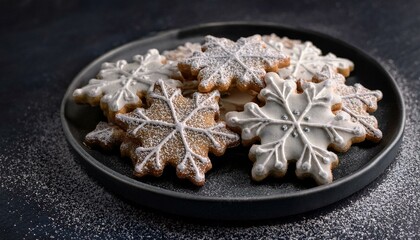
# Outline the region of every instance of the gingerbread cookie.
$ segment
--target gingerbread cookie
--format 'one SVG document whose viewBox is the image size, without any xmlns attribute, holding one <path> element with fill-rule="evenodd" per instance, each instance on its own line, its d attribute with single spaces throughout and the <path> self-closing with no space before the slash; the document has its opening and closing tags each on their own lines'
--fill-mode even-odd
<svg viewBox="0 0 420 240">
<path fill-rule="evenodd" d="M 377 110 L 377 102 L 382 99 L 382 92 L 378 90 L 370 90 L 357 83 L 353 86 L 349 86 L 345 85 L 345 78 L 341 74 L 337 74 L 331 67 L 325 65 L 322 70 L 315 75 L 313 80 L 316 82 L 329 81 L 333 81 L 337 83 L 337 93 L 342 97 L 342 108 L 336 113 L 338 114 L 342 111 L 348 113 L 351 117 L 352 121 L 359 123 L 366 129 L 366 139 L 377 142 L 382 138 L 382 133 L 378 127 L 378 121 L 374 116 L 369 114 Z"/>
<path fill-rule="evenodd" d="M 124 60 L 120 60 L 114 63 L 103 63 L 97 79 L 91 79 L 87 85 L 74 91 L 73 95 L 76 102 L 81 103 L 88 103 L 93 106 L 100 104 L 101 108 L 110 121 L 113 121 L 115 114 L 128 112 L 142 105 L 142 99 L 148 90 L 157 80 L 162 79 L 167 81 L 173 86 L 181 86 L 180 82 L 170 78 L 180 78 L 181 76 L 175 65 L 165 64 L 166 60 L 156 49 L 150 49 L 146 55 L 137 55 L 133 57 L 133 62 L 129 63 Z"/>
<path fill-rule="evenodd" d="M 177 47 L 176 49 L 168 51 L 164 51 L 163 54 L 166 58 L 167 60 L 179 62 L 184 60 L 192 56 L 194 52 L 201 52 L 201 44 L 197 43 L 192 43 L 188 42 L 183 45 Z"/>
<path fill-rule="evenodd" d="M 303 92 L 298 94 L 296 81 L 292 79 L 284 80 L 274 73 L 268 73 L 265 78 L 267 85 L 259 94 L 260 99 L 265 101 L 265 105 L 260 107 L 254 103 L 245 104 L 245 112 L 230 112 L 226 116 L 228 126 L 241 129 L 243 142 L 250 143 L 260 140 L 261 144 L 255 144 L 250 148 L 249 157 L 255 162 L 252 171 L 252 178 L 258 182 L 270 175 L 280 177 L 286 173 L 289 161 L 296 161 L 296 176 L 301 177 L 311 176 L 319 184 L 331 183 L 333 178 L 331 170 L 338 164 L 338 158 L 336 154 L 326 149 L 330 146 L 339 151 L 346 151 L 353 143 L 363 141 L 365 137 L 365 130 L 360 124 L 352 122 L 349 115 L 343 111 L 336 115 L 331 110 L 340 98 L 335 92 L 335 83 L 331 81 L 326 81 L 319 83 L 306 83 L 302 85 Z"/>
<path fill-rule="evenodd" d="M 264 76 L 268 71 L 276 71 L 280 68 L 289 65 L 289 58 L 284 54 L 271 48 L 268 48 L 259 35 L 246 38 L 240 38 L 237 43 L 225 38 L 218 38 L 211 36 L 205 36 L 205 43 L 202 47 L 203 52 L 195 52 L 193 56 L 179 63 L 178 66 L 181 72 L 186 75 L 196 76 L 199 81 L 198 91 L 202 92 L 209 92 L 216 89 L 222 92 L 226 91 L 230 88 L 231 84 L 235 84 L 241 91 L 251 90 L 258 91 L 265 87 Z"/>
<path fill-rule="evenodd" d="M 85 142 L 88 146 L 93 147 L 99 147 L 103 149 L 108 151 L 113 149 L 119 146 L 122 142 L 125 136 L 125 132 L 120 128 L 114 124 L 105 122 L 99 122 L 95 129 L 89 133 L 85 137 Z"/>
<path fill-rule="evenodd" d="M 290 56 L 290 64 L 288 67 L 282 68 L 277 73 L 284 78 L 291 76 L 301 80 L 310 81 L 315 74 L 321 70 L 324 65 L 328 65 L 338 72 L 347 77 L 354 68 L 354 64 L 349 60 L 344 58 L 340 58 L 331 53 L 323 56 L 321 50 L 308 41 L 303 43 L 299 40 L 293 40 L 286 38 L 281 38 L 273 34 L 264 36 L 263 39 L 269 46 Z"/>
<path fill-rule="evenodd" d="M 192 99 L 182 97 L 180 89 L 170 87 L 166 82 L 159 80 L 155 85 L 153 91 L 149 93 L 148 100 L 151 106 L 147 109 L 138 108 L 131 113 L 115 115 L 117 122 L 127 130 L 127 134 L 132 138 L 138 140 L 141 145 L 137 146 L 135 150 L 123 147 L 127 149 L 124 154 L 129 155 L 135 163 L 135 169 L 134 174 L 139 177 L 147 175 L 160 176 L 166 164 L 176 167 L 178 177 L 187 179 L 199 186 L 203 185 L 205 181 L 205 173 L 211 169 L 212 165 L 208 156 L 209 151 L 217 155 L 222 155 L 227 147 L 231 147 L 239 144 L 239 136 L 226 128 L 225 123 L 215 121 L 219 109 L 218 105 L 219 93 L 215 91 L 205 94 L 195 93 Z"/>
</svg>

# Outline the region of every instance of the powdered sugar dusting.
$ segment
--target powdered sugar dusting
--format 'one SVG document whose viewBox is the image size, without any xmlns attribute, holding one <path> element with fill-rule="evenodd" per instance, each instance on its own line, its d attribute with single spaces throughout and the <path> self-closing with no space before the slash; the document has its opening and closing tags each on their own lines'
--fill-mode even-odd
<svg viewBox="0 0 420 240">
<path fill-rule="evenodd" d="M 219 111 L 218 103 L 219 91 L 214 91 L 207 94 L 195 93 L 192 99 L 182 97 L 180 89 L 171 88 L 163 81 L 158 81 L 148 96 L 151 106 L 147 109 L 137 109 L 133 112 L 126 114 L 117 114 L 117 121 L 126 128 L 129 135 L 141 141 L 142 145 L 135 150 L 135 174 L 139 176 L 152 175 L 157 176 L 161 175 L 166 164 L 167 163 L 177 167 L 177 175 L 181 178 L 187 178 L 195 184 L 200 186 L 204 184 L 205 180 L 204 174 L 211 169 L 211 162 L 207 155 L 209 150 L 220 156 L 228 146 L 236 146 L 239 142 L 239 136 L 227 129 L 224 122 L 214 122 L 215 116 Z"/>
</svg>

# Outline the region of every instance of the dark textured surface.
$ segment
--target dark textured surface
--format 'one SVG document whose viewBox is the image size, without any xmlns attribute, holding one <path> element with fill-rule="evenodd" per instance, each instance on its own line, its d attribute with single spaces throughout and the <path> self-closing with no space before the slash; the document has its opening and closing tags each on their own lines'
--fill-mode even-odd
<svg viewBox="0 0 420 240">
<path fill-rule="evenodd" d="M 72 238 L 189 238 L 263 238 L 299 238 L 311 236 L 321 238 L 419 238 L 419 232 L 420 126 L 419 96 L 420 86 L 420 3 L 413 1 L 405 1 L 398 4 L 378 1 L 343 2 L 339 3 L 310 1 L 275 1 L 262 3 L 230 2 L 163 2 L 155 1 L 145 4 L 122 2 L 117 4 L 82 1 L 3 1 L 0 5 L 0 71 L 1 75 L 0 102 L 2 121 L 0 128 L 0 239 L 57 237 Z M 407 107 L 406 132 L 400 152 L 395 161 L 377 180 L 361 191 L 342 201 L 322 209 L 306 214 L 280 220 L 240 223 L 199 222 L 167 215 L 127 203 L 104 189 L 93 179 L 89 177 L 79 163 L 80 158 L 67 143 L 63 134 L 59 117 L 60 102 L 71 80 L 84 66 L 108 50 L 158 31 L 209 22 L 234 20 L 267 21 L 315 30 L 341 39 L 360 48 L 375 57 L 394 76 L 404 94 Z"/>
</svg>

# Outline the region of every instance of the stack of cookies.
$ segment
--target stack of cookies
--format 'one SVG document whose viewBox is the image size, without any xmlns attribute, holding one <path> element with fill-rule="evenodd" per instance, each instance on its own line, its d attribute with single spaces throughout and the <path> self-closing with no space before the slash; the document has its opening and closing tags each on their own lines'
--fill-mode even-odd
<svg viewBox="0 0 420 240">
<path fill-rule="evenodd" d="M 331 53 L 324 55 L 313 43 L 290 39 L 273 34 L 264 36 L 257 35 L 239 39 L 235 42 L 229 39 L 206 36 L 203 44 L 189 43 L 161 54 L 155 49 L 151 49 L 144 55 L 135 55 L 132 61 L 120 60 L 114 63 L 104 63 L 96 79 L 91 79 L 87 85 L 74 91 L 74 101 L 101 107 L 108 121 L 99 123 L 93 131 L 86 135 L 85 141 L 87 145 L 105 150 L 119 149 L 122 156 L 130 158 L 134 166 L 134 175 L 140 177 L 148 175 L 159 177 L 167 164 L 176 168 L 177 177 L 187 179 L 199 187 L 205 183 L 205 173 L 212 168 L 209 152 L 217 156 L 223 155 L 226 149 L 240 145 L 250 146 L 249 158 L 254 164 L 251 172 L 253 180 L 260 181 L 270 176 L 281 177 L 286 174 L 289 162 L 296 162 L 296 175 L 300 178 L 312 177 L 319 185 L 333 182 L 332 169 L 338 165 L 338 158 L 334 151 L 345 152 L 355 143 L 367 140 L 376 142 L 383 138 L 376 119 L 371 113 L 377 109 L 377 102 L 383 97 L 381 92 L 368 89 L 359 84 L 347 86 L 345 77 L 349 76 L 355 65 L 350 60 L 338 57 Z"/>
</svg>

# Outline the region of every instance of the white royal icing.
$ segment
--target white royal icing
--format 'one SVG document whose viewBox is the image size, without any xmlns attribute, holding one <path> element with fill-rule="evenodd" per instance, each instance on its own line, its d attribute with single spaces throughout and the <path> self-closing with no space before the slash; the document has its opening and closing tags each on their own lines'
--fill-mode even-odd
<svg viewBox="0 0 420 240">
<path fill-rule="evenodd" d="M 266 46 L 259 35 L 246 38 L 240 38 L 237 43 L 225 38 L 218 38 L 211 36 L 206 36 L 203 48 L 204 52 L 195 52 L 193 56 L 183 61 L 183 64 L 191 66 L 191 69 L 199 71 L 198 78 L 200 82 L 199 89 L 217 89 L 223 91 L 227 91 L 233 80 L 236 80 L 236 85 L 239 89 L 244 90 L 251 88 L 260 89 L 265 86 L 263 79 L 267 68 L 278 68 L 279 65 L 287 60 L 287 56 L 280 52 Z"/>
<path fill-rule="evenodd" d="M 152 49 L 145 55 L 134 55 L 133 62 L 129 63 L 124 60 L 120 60 L 114 63 L 104 63 L 98 75 L 98 79 L 91 79 L 87 85 L 74 91 L 73 96 L 76 97 L 84 95 L 93 98 L 102 96 L 101 101 L 107 105 L 109 110 L 116 112 L 123 108 L 126 104 L 138 104 L 141 100 L 137 94 L 145 94 L 148 90 L 157 80 L 162 79 L 167 81 L 173 86 L 180 86 L 181 82 L 171 79 L 171 76 L 179 75 L 176 65 L 164 64 L 165 58 L 159 54 L 158 50 Z"/>
<path fill-rule="evenodd" d="M 328 65 L 337 71 L 338 70 L 353 69 L 354 65 L 350 60 L 343 58 L 339 58 L 334 55 L 335 54 L 329 53 L 323 57 L 321 50 L 308 41 L 306 42 L 301 42 L 298 40 L 293 40 L 286 38 L 281 38 L 274 35 L 262 37 L 269 46 L 290 56 L 290 65 L 287 67 L 279 69 L 278 74 L 283 78 L 290 76 L 296 77 L 296 79 L 308 81 L 318 72 L 319 72 L 324 65 Z"/>
<path fill-rule="evenodd" d="M 265 78 L 267 85 L 260 93 L 259 97 L 267 103 L 262 108 L 254 103 L 246 103 L 244 112 L 231 112 L 226 115 L 227 123 L 230 127 L 241 127 L 243 141 L 253 141 L 261 138 L 261 144 L 253 144 L 249 154 L 251 159 L 255 160 L 252 172 L 253 179 L 259 181 L 270 175 L 283 176 L 287 170 L 288 161 L 296 160 L 296 173 L 297 177 L 312 176 L 320 184 L 330 183 L 332 179 L 331 169 L 339 162 L 336 154 L 327 150 L 329 144 L 341 150 L 354 138 L 362 138 L 366 135 L 364 129 L 359 123 L 353 123 L 347 113 L 333 114 L 331 108 L 335 103 L 337 97 L 334 93 L 335 83 L 330 81 L 319 83 L 305 83 L 302 87 L 304 93 L 297 93 L 297 85 L 294 79 L 284 80 L 274 73 L 268 73 Z"/>
<path fill-rule="evenodd" d="M 226 147 L 239 141 L 239 136 L 227 129 L 224 122 L 215 122 L 213 118 L 211 125 L 203 116 L 208 116 L 208 112 L 214 117 L 217 113 L 219 109 L 218 105 L 219 91 L 214 91 L 207 94 L 195 93 L 192 99 L 182 97 L 180 89 L 171 88 L 164 82 L 159 80 L 156 84 L 153 92 L 150 92 L 149 97 L 153 100 L 150 109 L 138 108 L 132 112 L 127 114 L 117 114 L 116 118 L 121 122 L 128 125 L 128 133 L 133 137 L 141 139 L 144 145 L 137 148 L 135 152 L 140 160 L 135 167 L 135 171 L 142 174 L 148 171 L 147 167 L 153 162 L 153 168 L 161 170 L 165 165 L 160 156 L 165 153 L 162 152 L 164 147 L 172 147 L 167 145 L 167 143 L 174 140 L 176 141 L 180 140 L 184 149 L 172 149 L 169 154 L 174 155 L 178 151 L 182 151 L 182 155 L 181 159 L 177 159 L 174 165 L 177 167 L 177 172 L 188 176 L 192 174 L 192 182 L 203 183 L 205 178 L 204 174 L 211 166 L 210 160 L 207 155 L 199 152 L 200 147 L 206 151 L 210 150 L 214 153 L 222 153 Z M 149 128 L 154 128 L 154 138 L 152 144 L 136 134 L 140 131 Z M 206 139 L 204 143 L 201 141 L 194 141 L 193 134 L 196 134 Z M 154 108 L 154 104 L 160 104 L 165 106 L 158 113 Z M 208 144 L 210 149 L 204 148 Z"/>
<path fill-rule="evenodd" d="M 378 127 L 378 123 L 376 118 L 368 113 L 376 111 L 377 107 L 377 102 L 382 99 L 382 92 L 378 90 L 370 90 L 364 87 L 360 84 L 356 84 L 353 86 L 349 86 L 345 85 L 345 79 L 342 75 L 337 73 L 327 65 L 325 65 L 320 72 L 317 73 L 314 78 L 318 81 L 333 81 L 337 83 L 337 89 L 336 87 L 337 94 L 341 96 L 342 100 L 342 107 L 340 111 L 348 113 L 351 117 L 352 121 L 362 124 L 366 131 L 367 138 L 371 140 L 377 141 L 382 138 L 382 133 Z"/>
</svg>

